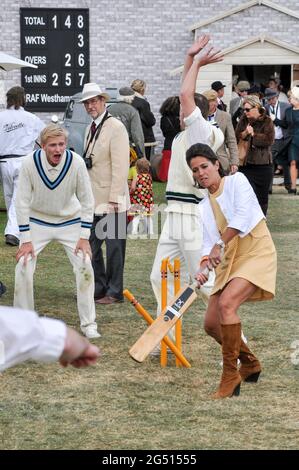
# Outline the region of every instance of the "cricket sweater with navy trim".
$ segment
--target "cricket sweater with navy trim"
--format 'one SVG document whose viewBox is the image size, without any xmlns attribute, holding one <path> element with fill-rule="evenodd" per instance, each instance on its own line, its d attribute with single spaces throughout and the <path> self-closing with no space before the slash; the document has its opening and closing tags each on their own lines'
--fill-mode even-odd
<svg viewBox="0 0 299 470">
<path fill-rule="evenodd" d="M 16 210 L 21 242 L 31 241 L 30 224 L 37 224 L 42 226 L 59 228 L 81 223 L 80 238 L 89 239 L 93 218 L 94 208 L 94 201 L 89 176 L 84 162 L 81 156 L 73 152 L 66 150 L 59 164 L 55 167 L 51 166 L 48 162 L 44 151 L 39 149 L 25 157 L 20 173 L 16 199 Z"/>
</svg>

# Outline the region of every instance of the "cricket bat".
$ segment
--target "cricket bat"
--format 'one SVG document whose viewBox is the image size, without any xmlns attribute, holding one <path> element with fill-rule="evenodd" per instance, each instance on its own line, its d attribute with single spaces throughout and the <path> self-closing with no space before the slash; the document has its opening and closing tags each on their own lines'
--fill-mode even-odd
<svg viewBox="0 0 299 470">
<path fill-rule="evenodd" d="M 189 286 L 185 285 L 180 290 L 175 298 L 171 302 L 162 312 L 157 318 L 147 329 L 131 348 L 129 351 L 130 356 L 137 362 L 143 362 L 150 353 L 161 341 L 168 332 L 175 324 L 179 318 L 183 315 L 197 297 L 195 290 L 197 284 L 196 282 Z"/>
</svg>

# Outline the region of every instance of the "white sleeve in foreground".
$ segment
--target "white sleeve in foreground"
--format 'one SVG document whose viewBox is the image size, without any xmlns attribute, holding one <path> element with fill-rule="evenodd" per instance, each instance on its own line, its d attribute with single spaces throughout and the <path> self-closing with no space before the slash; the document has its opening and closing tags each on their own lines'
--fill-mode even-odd
<svg viewBox="0 0 299 470">
<path fill-rule="evenodd" d="M 35 312 L 7 307 L 0 307 L 0 371 L 30 359 L 43 362 L 49 362 L 58 360 L 63 351 L 66 337 L 66 326 L 62 321 L 46 318 L 40 318 Z"/>
</svg>

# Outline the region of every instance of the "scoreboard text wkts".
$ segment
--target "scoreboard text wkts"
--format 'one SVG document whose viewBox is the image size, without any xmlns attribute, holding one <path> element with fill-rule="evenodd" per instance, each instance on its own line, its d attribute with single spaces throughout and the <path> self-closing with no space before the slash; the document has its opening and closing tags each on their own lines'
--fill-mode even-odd
<svg viewBox="0 0 299 470">
<path fill-rule="evenodd" d="M 38 69 L 22 68 L 22 86 L 26 89 L 27 109 L 38 111 L 63 111 L 70 97 L 81 90 L 84 83 L 89 82 L 89 9 L 70 9 L 20 8 L 21 32 L 21 58 L 38 66 Z"/>
</svg>

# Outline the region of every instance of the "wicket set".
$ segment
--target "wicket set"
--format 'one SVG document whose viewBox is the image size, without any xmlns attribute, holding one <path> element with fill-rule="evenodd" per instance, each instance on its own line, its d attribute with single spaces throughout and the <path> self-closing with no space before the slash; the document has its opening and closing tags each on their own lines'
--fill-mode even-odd
<svg viewBox="0 0 299 470">
<path fill-rule="evenodd" d="M 124 296 L 130 301 L 137 312 L 141 314 L 148 324 L 151 325 L 154 321 L 154 320 L 151 316 L 137 300 L 130 291 L 126 289 L 126 290 L 123 291 Z M 190 364 L 173 342 L 166 336 L 165 338 L 164 336 L 162 343 L 166 342 L 166 344 L 169 348 L 173 352 L 180 363 L 185 367 L 190 368 L 191 366 Z"/>
<path fill-rule="evenodd" d="M 167 299 L 168 283 L 168 272 L 173 273 L 174 295 L 176 295 L 180 289 L 180 262 L 179 258 L 175 258 L 173 265 L 170 263 L 169 258 L 164 258 L 161 263 L 161 312 L 167 306 L 168 298 Z M 182 321 L 180 318 L 175 325 L 175 332 L 176 346 L 181 352 L 182 348 Z M 167 365 L 167 347 L 165 342 L 161 342 L 161 350 L 160 363 L 163 368 Z M 176 356 L 176 366 L 180 368 L 181 364 Z"/>
<path fill-rule="evenodd" d="M 175 325 L 175 329 L 176 345 L 171 341 L 168 336 L 165 336 L 161 342 L 161 352 L 160 363 L 163 368 L 167 365 L 167 347 L 175 354 L 177 367 L 183 366 L 188 368 L 192 367 L 182 353 L 181 349 L 182 347 L 182 328 L 181 319 L 178 319 Z M 169 258 L 164 258 L 161 263 L 161 306 L 163 311 L 167 306 L 168 270 L 174 275 L 174 294 L 176 295 L 180 290 L 180 261 L 177 257 L 174 261 L 173 265 L 169 262 Z M 150 315 L 128 290 L 124 290 L 124 295 L 132 304 L 137 311 L 137 312 L 141 314 L 150 326 L 154 321 Z M 139 362 L 137 358 L 135 359 Z"/>
</svg>

